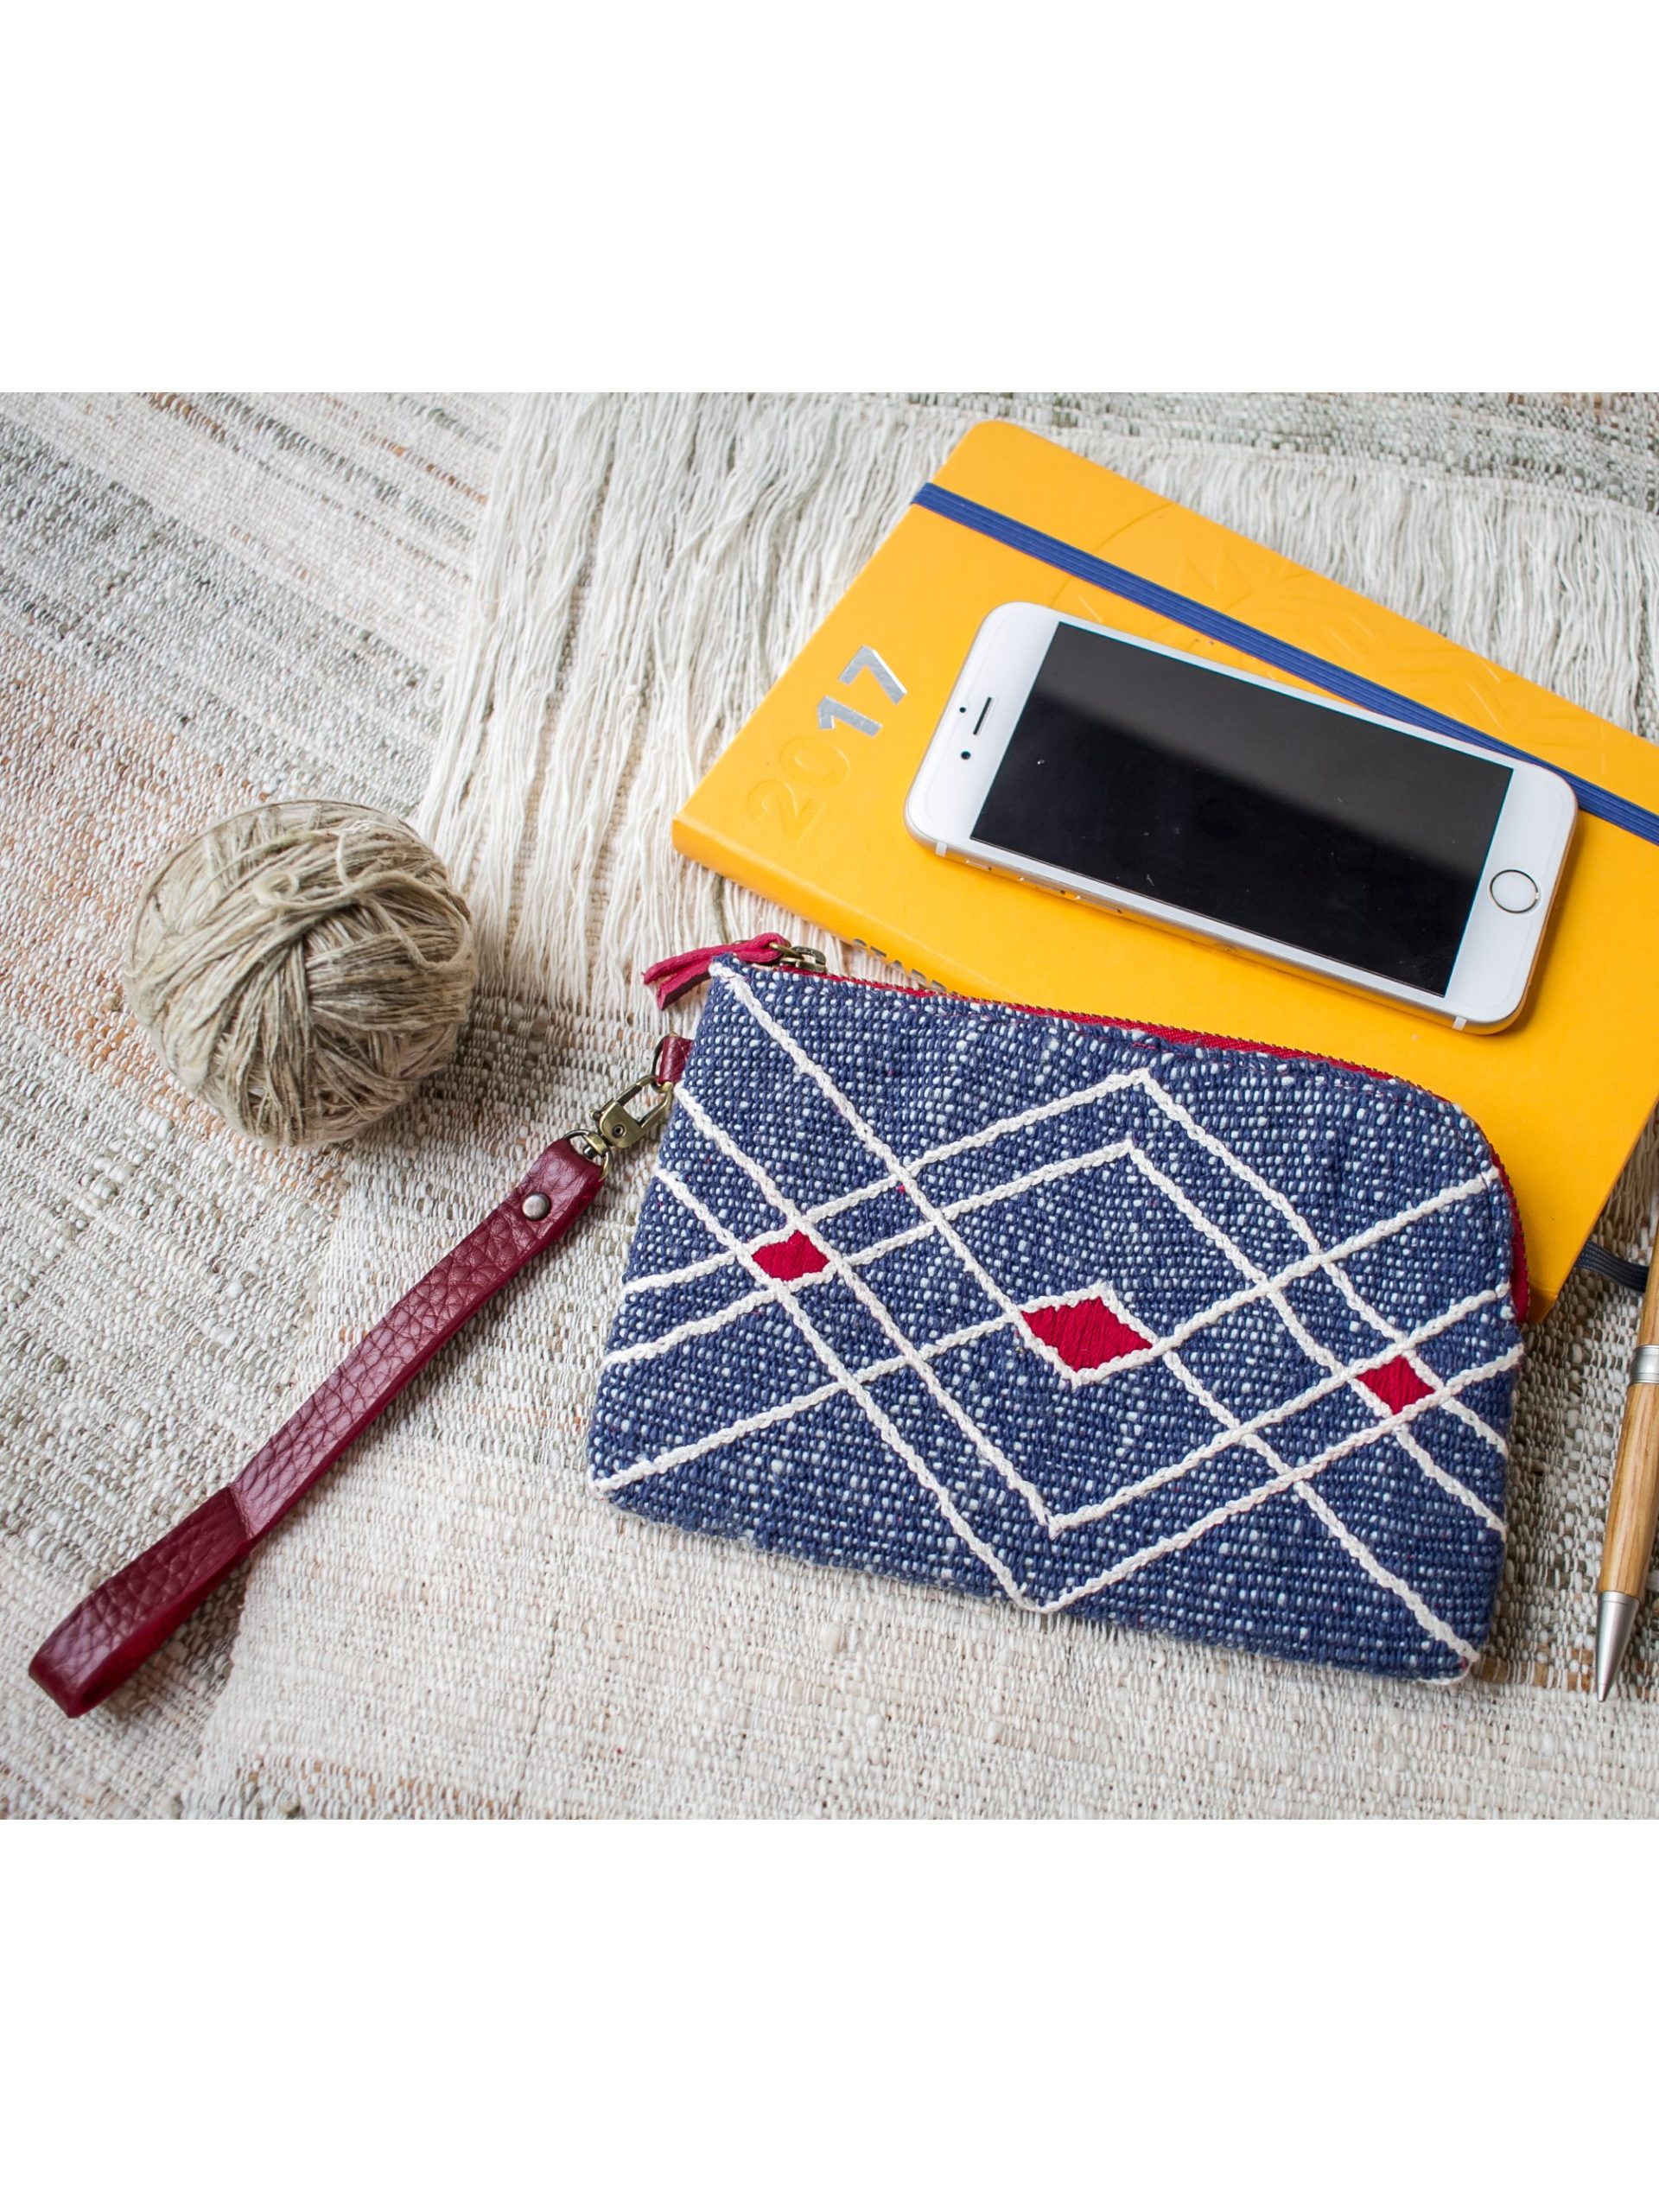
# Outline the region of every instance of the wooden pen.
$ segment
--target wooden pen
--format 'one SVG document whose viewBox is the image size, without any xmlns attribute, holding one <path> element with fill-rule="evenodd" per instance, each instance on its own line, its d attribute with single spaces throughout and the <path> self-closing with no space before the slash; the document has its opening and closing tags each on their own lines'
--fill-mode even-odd
<svg viewBox="0 0 1659 2212">
<path fill-rule="evenodd" d="M 1644 1294 L 1631 1363 L 1601 1564 L 1593 1678 L 1598 1700 L 1605 1700 L 1618 1674 L 1632 1637 L 1649 1575 L 1659 1512 L 1659 1255 L 1656 1255 Z"/>
</svg>

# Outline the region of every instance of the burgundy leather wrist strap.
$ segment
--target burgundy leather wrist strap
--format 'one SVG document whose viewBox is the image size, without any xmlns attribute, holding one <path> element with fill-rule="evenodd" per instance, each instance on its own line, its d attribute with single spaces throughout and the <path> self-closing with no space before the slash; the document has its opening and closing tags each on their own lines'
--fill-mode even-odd
<svg viewBox="0 0 1659 2212">
<path fill-rule="evenodd" d="M 72 1717 L 90 1710 L 138 1669 L 322 1475 L 445 1343 L 529 1261 L 563 1236 L 593 1201 L 604 1180 L 601 1166 L 563 1138 L 551 1146 L 505 1200 L 387 1313 L 231 1483 L 207 1499 L 160 1541 L 95 1589 L 48 1637 L 30 1664 L 30 1676 Z M 671 1063 L 677 1075 L 684 1058 L 683 1047 Z"/>
</svg>

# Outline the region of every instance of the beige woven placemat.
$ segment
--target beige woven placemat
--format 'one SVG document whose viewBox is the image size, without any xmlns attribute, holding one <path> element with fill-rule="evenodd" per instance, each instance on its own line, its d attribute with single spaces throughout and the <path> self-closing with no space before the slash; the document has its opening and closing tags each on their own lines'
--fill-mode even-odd
<svg viewBox="0 0 1659 2212">
<path fill-rule="evenodd" d="M 1629 1814 L 1659 1808 L 1655 1630 L 1644 1627 L 1619 1702 L 1598 1710 L 1584 1683 L 1600 1518 L 1633 1309 L 1607 1286 L 1575 1282 L 1537 1337 L 1521 1395 L 1507 1583 L 1485 1678 L 1438 1693 L 1252 1662 L 783 1563 L 623 1519 L 585 1491 L 582 1432 L 643 1171 L 619 1179 L 592 1228 L 505 1294 L 165 1657 L 99 1713 L 69 1725 L 20 1679 L 29 1649 L 73 1597 L 225 1477 L 342 1350 L 655 1033 L 636 969 L 663 951 L 760 925 L 765 910 L 671 855 L 671 810 L 969 420 L 1010 412 L 1653 736 L 1659 729 L 1649 607 L 1659 568 L 1659 416 L 1648 401 L 1131 397 L 881 398 L 0 401 L 0 640 L 11 956 L 3 974 L 0 1387 L 11 1444 L 0 1505 L 0 1805 L 15 1813 Z M 479 908 L 489 975 L 461 1057 L 408 1110 L 349 1153 L 273 1165 L 178 1101 L 143 1055 L 112 988 L 121 917 L 147 858 L 178 827 L 261 794 L 324 790 L 410 810 L 465 875 Z M 1643 1249 L 1659 1166 L 1648 1148 L 1622 1184 L 1605 1234 Z"/>
<path fill-rule="evenodd" d="M 236 1141 L 167 1083 L 123 1007 L 117 980 L 122 930 L 148 864 L 185 829 L 271 795 L 327 791 L 407 810 L 423 790 L 438 725 L 440 688 L 467 602 L 474 547 L 510 411 L 500 401 L 33 397 L 0 397 L 0 1809 L 14 1814 L 158 1812 L 177 1808 L 232 1662 L 240 1587 L 221 1592 L 131 1691 L 86 1721 L 66 1723 L 22 1671 L 41 1634 L 73 1599 L 224 1480 L 309 1385 L 315 1288 L 350 1163 L 344 1154 L 276 1160 Z"/>
</svg>

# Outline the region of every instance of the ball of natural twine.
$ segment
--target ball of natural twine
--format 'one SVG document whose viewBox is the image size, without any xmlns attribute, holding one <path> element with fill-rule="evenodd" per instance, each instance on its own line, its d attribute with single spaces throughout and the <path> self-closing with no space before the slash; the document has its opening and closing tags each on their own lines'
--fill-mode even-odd
<svg viewBox="0 0 1659 2212">
<path fill-rule="evenodd" d="M 170 850 L 145 885 L 125 951 L 124 980 L 130 1005 L 164 1063 L 184 1088 L 214 1108 L 233 1128 L 268 1146 L 315 1146 L 352 1137 L 403 1100 L 420 1078 L 450 1058 L 467 1013 L 477 972 L 469 912 L 435 855 L 400 820 L 372 809 L 331 800 L 269 804 L 217 823 Z"/>
</svg>

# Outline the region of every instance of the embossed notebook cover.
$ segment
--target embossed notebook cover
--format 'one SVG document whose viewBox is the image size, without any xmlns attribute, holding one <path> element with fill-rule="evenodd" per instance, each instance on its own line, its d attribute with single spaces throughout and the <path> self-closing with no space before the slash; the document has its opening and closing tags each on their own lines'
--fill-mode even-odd
<svg viewBox="0 0 1659 2212">
<path fill-rule="evenodd" d="M 1659 903 L 1659 849 L 1607 820 L 1582 816 L 1529 1004 L 1516 1025 L 1494 1035 L 1459 1034 L 1433 1018 L 1123 917 L 1085 908 L 927 853 L 904 829 L 902 801 L 979 623 L 997 604 L 1027 599 L 1239 667 L 1292 680 L 1244 654 L 949 518 L 913 505 L 682 810 L 675 841 L 696 859 L 955 989 L 995 998 L 1058 1005 L 1287 1045 L 1401 1074 L 1464 1106 L 1491 1137 L 1518 1192 L 1540 1312 L 1575 1258 L 1659 1092 L 1659 963 L 1608 958 L 1608 947 L 1647 942 Z M 940 486 L 1216 608 L 1627 798 L 1659 809 L 1659 750 L 1424 628 L 1148 490 L 1011 424 L 986 423 L 968 433 L 938 475 Z"/>
</svg>

